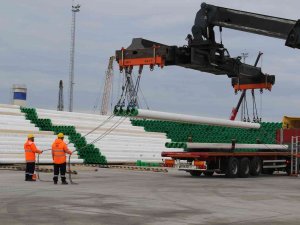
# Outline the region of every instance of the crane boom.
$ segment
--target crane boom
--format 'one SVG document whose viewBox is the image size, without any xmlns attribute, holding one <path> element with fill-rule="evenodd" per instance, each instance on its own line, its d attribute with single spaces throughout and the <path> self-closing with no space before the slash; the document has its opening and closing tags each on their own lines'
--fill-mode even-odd
<svg viewBox="0 0 300 225">
<path fill-rule="evenodd" d="M 238 30 L 267 36 L 286 40 L 285 45 L 294 48 L 300 48 L 300 21 L 293 20 L 276 17 L 243 11 L 221 7 L 208 4 L 202 2 L 201 9 L 196 13 L 195 23 L 192 29 L 192 32 L 195 38 L 200 38 L 202 36 L 208 39 L 214 38 L 213 31 L 213 26 L 218 26 Z"/>
<path fill-rule="evenodd" d="M 110 97 L 111 93 L 111 91 L 113 84 L 113 62 L 115 58 L 114 56 L 111 56 L 109 59 L 108 67 L 106 72 L 105 79 L 103 94 L 102 99 L 100 114 L 102 115 L 106 115 L 108 114 L 109 102 Z"/>
</svg>

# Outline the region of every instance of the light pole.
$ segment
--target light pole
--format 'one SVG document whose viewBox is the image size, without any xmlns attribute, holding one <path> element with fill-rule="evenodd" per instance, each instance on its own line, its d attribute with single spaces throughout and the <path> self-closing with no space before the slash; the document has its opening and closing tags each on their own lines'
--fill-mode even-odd
<svg viewBox="0 0 300 225">
<path fill-rule="evenodd" d="M 72 112 L 73 110 L 73 95 L 74 77 L 74 65 L 75 47 L 75 36 L 76 18 L 76 13 L 80 11 L 80 6 L 79 4 L 75 5 L 73 3 L 72 8 L 72 18 L 71 35 L 71 39 L 70 58 L 70 63 L 69 82 L 69 111 Z"/>
</svg>

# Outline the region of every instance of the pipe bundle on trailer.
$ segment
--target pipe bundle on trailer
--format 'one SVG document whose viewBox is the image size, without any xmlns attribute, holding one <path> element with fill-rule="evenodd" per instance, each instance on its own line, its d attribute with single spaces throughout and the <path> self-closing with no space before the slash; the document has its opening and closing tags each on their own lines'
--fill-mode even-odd
<svg viewBox="0 0 300 225">
<path fill-rule="evenodd" d="M 259 129 L 261 124 L 255 123 L 243 122 L 239 121 L 235 121 L 222 119 L 205 117 L 187 115 L 163 112 L 148 110 L 138 109 L 124 110 L 124 112 L 121 108 L 120 110 L 115 110 L 115 115 L 129 116 L 137 118 L 147 119 L 151 119 L 169 121 L 186 123 L 201 124 L 219 126 L 231 127 L 240 128 L 251 129 L 249 128 L 255 129 Z"/>
<path fill-rule="evenodd" d="M 171 143 L 167 143 L 164 145 L 168 148 L 178 148 L 197 149 L 232 149 L 233 145 L 229 143 L 186 143 L 175 142 Z M 269 150 L 288 150 L 288 145 L 268 144 L 235 144 L 234 147 L 236 149 L 250 149 Z"/>
</svg>

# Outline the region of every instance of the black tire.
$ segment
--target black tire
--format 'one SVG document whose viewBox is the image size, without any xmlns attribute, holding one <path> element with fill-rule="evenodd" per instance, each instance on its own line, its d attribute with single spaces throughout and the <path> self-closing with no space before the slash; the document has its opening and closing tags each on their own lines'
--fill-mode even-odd
<svg viewBox="0 0 300 225">
<path fill-rule="evenodd" d="M 203 171 L 199 171 L 193 170 L 195 171 L 190 171 L 188 172 L 192 175 L 190 176 L 197 177 L 201 176 L 202 172 Z"/>
<path fill-rule="evenodd" d="M 227 163 L 226 173 L 225 173 L 228 178 L 233 178 L 237 177 L 239 168 L 239 161 L 234 157 L 230 157 Z"/>
<path fill-rule="evenodd" d="M 262 161 L 259 157 L 255 157 L 251 160 L 250 165 L 250 175 L 255 176 L 259 176 L 262 171 Z"/>
<path fill-rule="evenodd" d="M 215 171 L 205 171 L 203 172 L 205 176 L 209 177 L 213 176 L 214 172 Z"/>
<path fill-rule="evenodd" d="M 250 172 L 250 162 L 249 158 L 245 157 L 244 157 L 240 160 L 239 164 L 238 175 L 238 177 L 243 178 L 247 178 L 249 176 Z"/>
</svg>

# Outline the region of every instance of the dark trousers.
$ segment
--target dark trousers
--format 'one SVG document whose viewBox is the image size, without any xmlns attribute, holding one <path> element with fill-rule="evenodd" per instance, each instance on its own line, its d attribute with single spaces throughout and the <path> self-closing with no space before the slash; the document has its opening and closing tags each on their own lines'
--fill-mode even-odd
<svg viewBox="0 0 300 225">
<path fill-rule="evenodd" d="M 35 168 L 35 162 L 27 162 L 26 164 L 25 179 L 25 180 L 29 180 L 32 179 L 32 175 L 34 174 Z"/>
<path fill-rule="evenodd" d="M 66 181 L 65 172 L 66 174 L 66 163 L 62 163 L 64 164 L 54 164 L 54 175 L 53 180 L 57 182 L 58 180 L 59 172 L 61 176 L 61 181 Z"/>
</svg>

